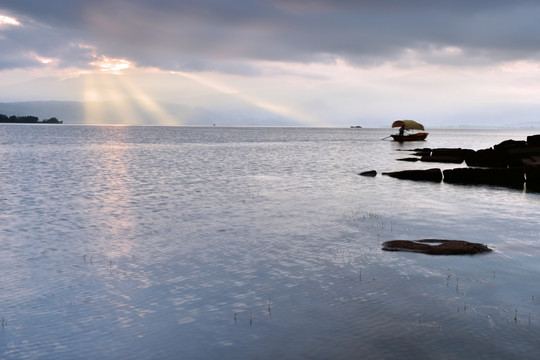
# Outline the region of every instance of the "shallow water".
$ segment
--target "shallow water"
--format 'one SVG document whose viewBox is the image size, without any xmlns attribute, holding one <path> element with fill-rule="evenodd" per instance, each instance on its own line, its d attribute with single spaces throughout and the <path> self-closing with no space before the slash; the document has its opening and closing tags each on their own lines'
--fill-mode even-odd
<svg viewBox="0 0 540 360">
<path fill-rule="evenodd" d="M 432 130 L 426 142 L 403 144 L 380 140 L 390 133 L 384 129 L 235 128 L 4 125 L 0 127 L 0 270 L 3 275 L 0 285 L 0 359 L 53 358 L 59 359 L 96 358 L 284 359 L 415 358 L 528 358 L 540 352 L 539 234 L 540 195 L 512 189 L 409 182 L 380 175 L 371 179 L 356 175 L 372 168 L 380 172 L 411 168 L 452 167 L 456 165 L 396 162 L 415 146 L 485 148 L 510 138 L 520 141 L 533 133 L 524 131 Z M 382 252 L 381 243 L 386 240 L 423 238 L 460 239 L 487 244 L 496 251 L 482 256 L 432 257 L 421 254 Z"/>
</svg>

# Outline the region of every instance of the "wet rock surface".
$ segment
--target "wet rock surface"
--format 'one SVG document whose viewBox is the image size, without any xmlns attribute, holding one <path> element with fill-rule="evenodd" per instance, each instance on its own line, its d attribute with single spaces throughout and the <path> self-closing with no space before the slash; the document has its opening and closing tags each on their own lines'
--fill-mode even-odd
<svg viewBox="0 0 540 360">
<path fill-rule="evenodd" d="M 401 158 L 396 160 L 401 161 L 416 162 L 421 160 L 418 158 L 413 157 L 410 157 L 406 158 Z"/>
<path fill-rule="evenodd" d="M 483 253 L 488 253 L 492 251 L 488 246 L 478 243 L 473 243 L 461 240 L 421 239 L 423 240 L 393 240 L 382 243 L 382 249 L 388 251 L 397 251 L 418 252 L 431 255 L 471 255 Z"/>
<path fill-rule="evenodd" d="M 523 188 L 525 180 L 523 169 L 513 168 L 456 168 L 456 169 L 443 170 L 444 180 L 447 183 L 474 185 L 487 185 L 502 186 L 514 188 Z"/>
<path fill-rule="evenodd" d="M 431 150 L 430 154 L 425 154 L 421 157 L 421 161 L 426 162 L 430 162 L 453 163 L 460 164 L 464 162 L 468 158 L 472 156 L 475 151 L 470 149 L 454 148 L 437 148 Z"/>
<path fill-rule="evenodd" d="M 416 180 L 420 181 L 424 181 L 441 182 L 443 177 L 442 178 L 442 173 L 440 169 L 434 168 L 435 169 L 421 170 L 408 170 L 392 172 L 384 173 L 382 174 L 392 177 L 400 179 Z"/>
<path fill-rule="evenodd" d="M 364 176 L 371 177 L 375 177 L 377 175 L 377 171 L 373 170 L 369 170 L 371 171 L 366 171 L 359 173 L 359 175 Z"/>
<path fill-rule="evenodd" d="M 452 163 L 459 164 L 463 163 L 464 159 L 463 157 L 455 156 L 435 156 L 432 155 L 428 156 L 423 156 L 420 160 L 420 161 L 425 162 L 431 162 L 448 163 Z"/>
</svg>

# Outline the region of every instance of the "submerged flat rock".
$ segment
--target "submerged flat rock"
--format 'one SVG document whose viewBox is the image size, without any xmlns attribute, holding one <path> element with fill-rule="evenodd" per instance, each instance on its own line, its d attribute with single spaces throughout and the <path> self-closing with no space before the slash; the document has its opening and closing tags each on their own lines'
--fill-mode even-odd
<svg viewBox="0 0 540 360">
<path fill-rule="evenodd" d="M 469 255 L 481 253 L 491 252 L 492 250 L 484 244 L 467 242 L 468 241 L 456 240 L 426 239 L 420 240 L 395 240 L 384 242 L 382 245 L 382 249 L 388 251 L 400 251 L 419 252 L 431 255 Z"/>
</svg>

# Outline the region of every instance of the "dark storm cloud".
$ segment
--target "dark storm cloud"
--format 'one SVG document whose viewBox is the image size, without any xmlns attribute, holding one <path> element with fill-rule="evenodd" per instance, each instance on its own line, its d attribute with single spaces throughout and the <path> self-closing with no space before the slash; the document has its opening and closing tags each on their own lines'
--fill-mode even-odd
<svg viewBox="0 0 540 360">
<path fill-rule="evenodd" d="M 238 0 L 231 2 L 216 0 L 177 1 L 173 0 L 142 1 L 100 0 L 94 1 L 74 0 L 22 1 L 0 4 L 0 12 L 17 18 L 23 23 L 23 27 L 0 29 L 1 48 L 8 46 L 23 58 L 30 52 L 61 59 L 63 66 L 88 64 L 88 49 L 77 46 L 82 44 L 95 46 L 97 53 L 113 57 L 127 57 L 140 65 L 153 66 L 174 70 L 213 70 L 227 72 L 253 73 L 253 69 L 239 64 L 244 60 L 269 60 L 311 62 L 330 60 L 338 56 L 358 64 L 372 64 L 385 61 L 395 61 L 404 55 L 406 50 L 414 52 L 420 61 L 461 65 L 490 63 L 498 61 L 521 59 L 535 59 L 539 57 L 540 41 L 539 32 L 540 4 L 535 1 L 449 1 L 417 0 L 401 1 L 313 0 L 309 1 L 295 0 Z M 14 60 L 9 61 L 2 55 L 0 66 L 13 66 Z M 460 48 L 458 52 L 445 52 L 445 48 Z"/>
</svg>

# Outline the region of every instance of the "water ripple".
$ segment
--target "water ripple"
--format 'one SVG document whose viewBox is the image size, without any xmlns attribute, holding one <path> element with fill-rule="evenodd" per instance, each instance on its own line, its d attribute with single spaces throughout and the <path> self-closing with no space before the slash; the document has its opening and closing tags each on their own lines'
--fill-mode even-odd
<svg viewBox="0 0 540 360">
<path fill-rule="evenodd" d="M 0 209 L 0 270 L 4 276 L 0 286 L 0 359 L 59 358 L 229 358 L 390 358 L 397 354 L 405 358 L 429 358 L 438 353 L 442 358 L 522 357 L 539 350 L 536 340 L 540 331 L 540 297 L 534 287 L 540 271 L 536 259 L 540 254 L 537 241 L 540 195 L 498 188 L 471 188 L 439 184 L 410 183 L 386 177 L 366 178 L 355 175 L 362 169 L 389 171 L 406 165 L 395 161 L 405 147 L 380 140 L 387 130 L 199 128 L 40 126 L 5 126 L 0 145 Z M 423 238 L 454 238 L 486 243 L 497 250 L 483 257 L 438 257 L 380 251 L 383 240 Z M 431 145 L 481 148 L 525 133 L 434 131 Z"/>
</svg>

